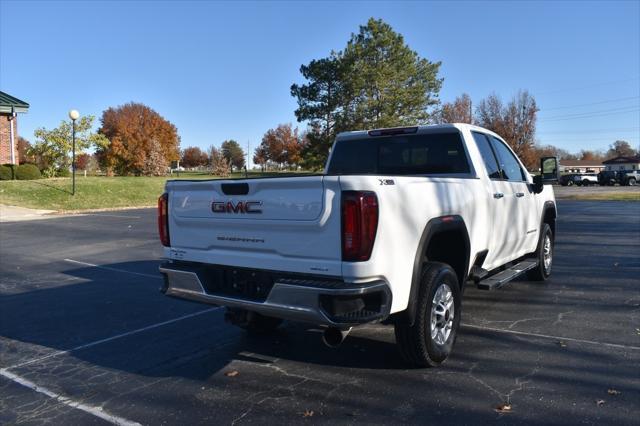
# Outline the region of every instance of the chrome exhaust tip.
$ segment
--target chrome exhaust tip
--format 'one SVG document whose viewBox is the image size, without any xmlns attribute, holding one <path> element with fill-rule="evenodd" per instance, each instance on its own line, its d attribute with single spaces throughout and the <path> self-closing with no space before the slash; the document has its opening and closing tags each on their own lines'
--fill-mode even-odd
<svg viewBox="0 0 640 426">
<path fill-rule="evenodd" d="M 340 346 L 347 336 L 351 330 L 351 327 L 347 329 L 341 329 L 334 327 L 328 327 L 324 332 L 322 338 L 323 343 L 327 346 L 331 348 L 336 348 Z"/>
</svg>

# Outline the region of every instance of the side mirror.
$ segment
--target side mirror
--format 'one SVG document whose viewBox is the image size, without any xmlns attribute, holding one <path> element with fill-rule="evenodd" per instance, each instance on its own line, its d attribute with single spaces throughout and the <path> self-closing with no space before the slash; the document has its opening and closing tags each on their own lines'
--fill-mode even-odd
<svg viewBox="0 0 640 426">
<path fill-rule="evenodd" d="M 543 190 L 543 185 L 546 183 L 551 183 L 559 181 L 559 170 L 558 159 L 555 157 L 542 157 L 540 165 L 541 174 L 534 176 L 533 181 L 533 189 L 534 193 L 541 193 Z"/>
<path fill-rule="evenodd" d="M 542 179 L 544 183 L 551 183 L 559 181 L 559 170 L 558 159 L 555 157 L 543 157 L 541 160 L 541 173 Z"/>
</svg>

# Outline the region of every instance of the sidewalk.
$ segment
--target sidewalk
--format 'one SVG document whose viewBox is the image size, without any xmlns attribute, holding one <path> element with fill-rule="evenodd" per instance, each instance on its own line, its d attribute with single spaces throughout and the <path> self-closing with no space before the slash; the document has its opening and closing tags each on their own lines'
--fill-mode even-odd
<svg viewBox="0 0 640 426">
<path fill-rule="evenodd" d="M 0 204 L 0 223 L 44 219 L 59 217 L 53 214 L 56 210 L 39 210 L 13 206 L 9 206 Z"/>
</svg>

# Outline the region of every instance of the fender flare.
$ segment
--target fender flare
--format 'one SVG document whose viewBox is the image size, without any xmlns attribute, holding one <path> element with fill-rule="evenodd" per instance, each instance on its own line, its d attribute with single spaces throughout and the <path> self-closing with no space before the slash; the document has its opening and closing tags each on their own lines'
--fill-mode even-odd
<svg viewBox="0 0 640 426">
<path fill-rule="evenodd" d="M 557 217 L 557 208 L 555 202 L 550 200 L 544 202 L 542 209 L 540 218 L 539 235 L 542 231 L 543 226 L 545 222 L 545 216 L 547 215 L 547 211 L 552 210 L 553 212 L 553 218 L 556 219 Z M 555 240 L 557 229 L 557 223 L 554 223 L 552 227 L 552 235 L 554 240 Z"/>
<path fill-rule="evenodd" d="M 422 233 L 415 255 L 410 292 L 406 309 L 400 317 L 400 321 L 406 322 L 410 325 L 414 325 L 417 307 L 417 303 L 423 259 L 426 259 L 426 250 L 433 237 L 442 232 L 455 230 L 462 232 L 465 248 L 464 274 L 460 283 L 459 282 L 461 292 L 468 274 L 470 257 L 470 243 L 468 231 L 465 223 L 462 217 L 458 215 L 446 215 L 429 220 Z"/>
</svg>

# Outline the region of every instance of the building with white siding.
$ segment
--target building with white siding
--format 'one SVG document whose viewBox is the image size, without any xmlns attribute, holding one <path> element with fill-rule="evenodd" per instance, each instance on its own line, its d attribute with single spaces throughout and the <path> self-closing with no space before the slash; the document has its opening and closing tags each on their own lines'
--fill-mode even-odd
<svg viewBox="0 0 640 426">
<path fill-rule="evenodd" d="M 608 171 L 627 171 L 640 170 L 640 154 L 635 156 L 621 156 L 607 160 L 602 163 Z"/>
</svg>

